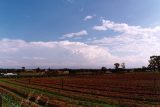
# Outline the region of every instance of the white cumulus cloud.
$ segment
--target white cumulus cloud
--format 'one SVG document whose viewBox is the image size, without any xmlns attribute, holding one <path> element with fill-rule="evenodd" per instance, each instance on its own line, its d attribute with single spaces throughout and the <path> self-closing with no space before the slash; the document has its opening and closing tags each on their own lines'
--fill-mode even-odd
<svg viewBox="0 0 160 107">
<path fill-rule="evenodd" d="M 96 26 L 93 27 L 93 29 L 101 31 L 109 30 L 113 30 L 118 32 L 133 33 L 135 32 L 133 31 L 136 31 L 142 28 L 139 26 L 129 26 L 128 24 L 124 23 L 116 23 L 112 21 L 108 20 L 104 20 L 103 18 L 102 23 L 102 25 Z"/>
<path fill-rule="evenodd" d="M 65 67 L 70 68 L 95 68 L 100 67 L 103 65 L 110 65 L 112 61 L 116 58 L 111 55 L 107 50 L 101 47 L 93 45 L 88 45 L 84 43 L 79 42 L 61 41 L 57 41 L 45 42 L 39 41 L 27 42 L 23 40 L 2 39 L 1 39 L 0 42 L 0 66 L 3 67 L 19 67 L 23 66 L 30 67 L 44 67 L 63 68 Z"/>
<path fill-rule="evenodd" d="M 152 27 L 146 27 L 146 28 L 139 26 L 131 26 L 125 23 L 116 23 L 112 21 L 103 19 L 101 25 L 95 26 L 93 28 L 94 30 L 103 31 L 111 30 L 120 33 L 113 36 L 106 35 L 105 37 L 101 39 L 97 39 L 89 42 L 92 44 L 97 45 L 103 47 L 107 47 L 112 55 L 115 56 L 119 57 L 121 61 L 124 61 L 128 63 L 128 65 L 137 67 L 141 67 L 143 65 L 147 66 L 149 57 L 152 55 L 159 55 L 160 53 L 160 30 L 160 26 Z"/>
<path fill-rule="evenodd" d="M 80 32 L 72 33 L 70 33 L 63 35 L 62 39 L 67 38 L 82 37 L 81 36 L 89 35 L 88 34 L 86 30 L 81 30 Z"/>
<path fill-rule="evenodd" d="M 113 67 L 113 64 L 116 62 L 120 63 L 125 62 L 127 67 L 142 67 L 143 65 L 147 66 L 150 55 L 160 55 L 160 26 L 151 27 L 131 26 L 125 23 L 118 23 L 108 20 L 103 19 L 101 25 L 97 25 L 93 27 L 94 30 L 103 31 L 111 30 L 118 33 L 112 36 L 107 35 L 100 39 L 96 35 L 96 38 L 90 39 L 84 43 L 82 42 L 60 41 L 52 41 L 48 42 L 40 41 L 32 41 L 28 42 L 23 40 L 3 39 L 0 39 L 0 67 L 19 67 L 23 66 L 30 67 L 42 67 L 65 68 L 99 68 L 103 66 L 109 67 Z M 63 37 L 66 38 L 80 37 L 89 34 L 84 30 L 76 33 L 65 34 Z"/>
<path fill-rule="evenodd" d="M 85 21 L 92 19 L 97 15 L 91 15 L 93 16 L 89 15 L 85 17 L 84 20 Z"/>
</svg>

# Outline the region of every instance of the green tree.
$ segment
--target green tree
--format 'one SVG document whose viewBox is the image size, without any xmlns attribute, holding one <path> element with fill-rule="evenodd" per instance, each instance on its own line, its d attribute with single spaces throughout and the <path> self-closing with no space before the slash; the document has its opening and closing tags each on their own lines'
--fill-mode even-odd
<svg viewBox="0 0 160 107">
<path fill-rule="evenodd" d="M 158 70 L 160 70 L 160 56 L 158 56 L 154 55 L 150 57 L 148 68 L 149 68 L 155 71 Z"/>
<path fill-rule="evenodd" d="M 104 74 L 107 70 L 107 68 L 106 67 L 102 67 L 101 70 Z"/>
<path fill-rule="evenodd" d="M 22 68 L 22 72 L 26 71 L 25 70 L 25 67 L 20 67 Z"/>
<path fill-rule="evenodd" d="M 116 70 L 117 69 L 118 69 L 120 65 L 119 63 L 115 63 L 114 65 Z"/>
</svg>

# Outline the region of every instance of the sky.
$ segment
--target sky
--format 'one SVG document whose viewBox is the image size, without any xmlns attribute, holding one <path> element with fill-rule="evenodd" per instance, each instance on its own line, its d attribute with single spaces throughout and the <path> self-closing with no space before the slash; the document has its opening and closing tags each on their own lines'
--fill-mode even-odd
<svg viewBox="0 0 160 107">
<path fill-rule="evenodd" d="M 108 68 L 113 68 L 115 63 L 125 63 L 126 67 L 129 68 L 147 66 L 148 64 L 149 57 L 153 55 L 159 55 L 160 53 L 160 0 L 90 0 L 0 0 L 0 68 L 18 68 L 24 66 L 28 68 L 33 68 L 37 67 L 46 68 L 100 68 L 104 66 Z"/>
</svg>

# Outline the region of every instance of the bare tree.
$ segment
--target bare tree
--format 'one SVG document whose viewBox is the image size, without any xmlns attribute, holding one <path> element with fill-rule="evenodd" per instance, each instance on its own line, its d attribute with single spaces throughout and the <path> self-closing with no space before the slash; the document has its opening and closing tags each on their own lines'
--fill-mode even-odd
<svg viewBox="0 0 160 107">
<path fill-rule="evenodd" d="M 122 70 L 123 69 L 125 69 L 125 63 L 121 63 Z"/>
</svg>

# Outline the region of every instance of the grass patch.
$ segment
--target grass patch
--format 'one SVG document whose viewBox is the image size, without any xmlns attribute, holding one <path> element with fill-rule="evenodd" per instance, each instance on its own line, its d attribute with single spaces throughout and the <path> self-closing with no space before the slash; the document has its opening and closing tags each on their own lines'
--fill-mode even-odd
<svg viewBox="0 0 160 107">
<path fill-rule="evenodd" d="M 0 94 L 2 97 L 2 107 L 21 107 L 19 103 L 19 102 L 16 101 L 13 97 L 2 93 L 3 94 Z"/>
</svg>

